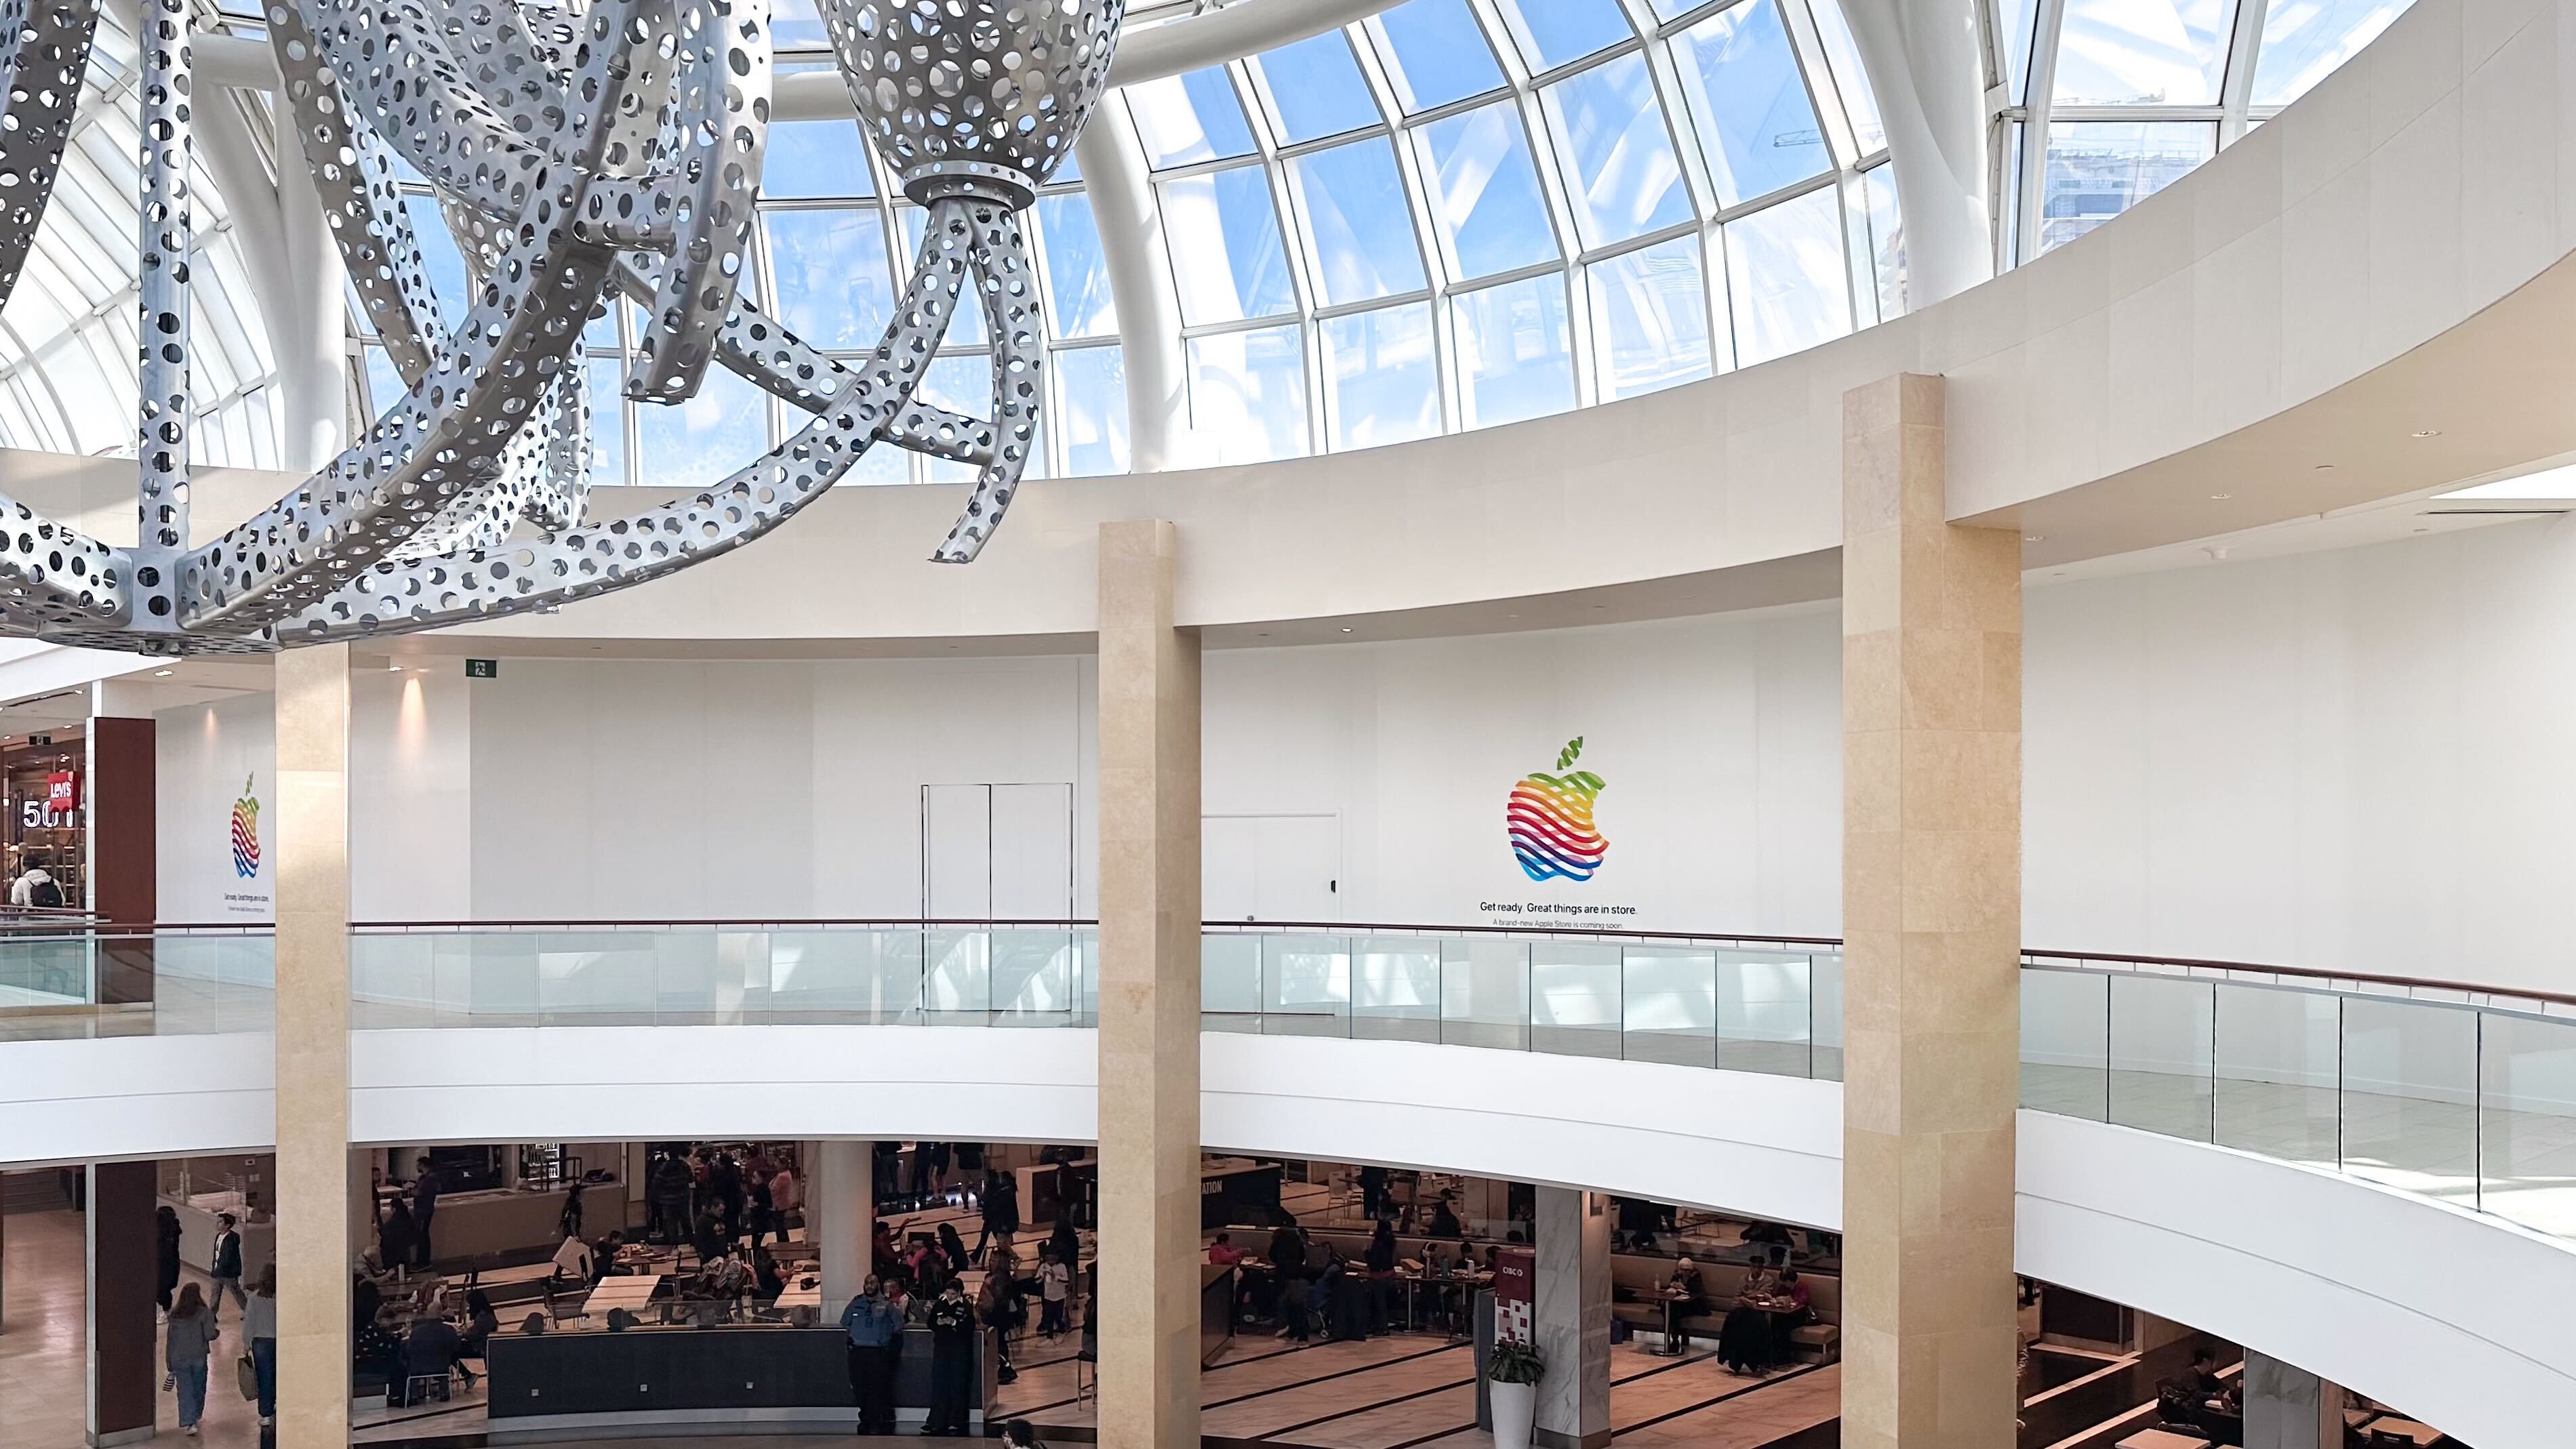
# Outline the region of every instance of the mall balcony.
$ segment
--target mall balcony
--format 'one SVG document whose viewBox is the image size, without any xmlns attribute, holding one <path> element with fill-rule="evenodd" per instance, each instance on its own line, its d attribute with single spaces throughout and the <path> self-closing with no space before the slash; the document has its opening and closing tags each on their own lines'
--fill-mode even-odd
<svg viewBox="0 0 2576 1449">
<path fill-rule="evenodd" d="M 711 0 L 721 27 L 585 7 L 135 5 L 30 10 L 0 92 L 0 290 L 0 864 L 0 1449 L 71 1449 L 185 1434 L 231 1449 L 927 1435 L 1156 1449 L 2553 1449 L 2576 1441 L 2576 754 L 2575 0 L 1074 0 L 1038 10 Z M 1009 66 L 972 105 L 1048 96 L 1033 170 L 928 157 L 862 71 L 1085 23 L 1059 73 Z"/>
</svg>

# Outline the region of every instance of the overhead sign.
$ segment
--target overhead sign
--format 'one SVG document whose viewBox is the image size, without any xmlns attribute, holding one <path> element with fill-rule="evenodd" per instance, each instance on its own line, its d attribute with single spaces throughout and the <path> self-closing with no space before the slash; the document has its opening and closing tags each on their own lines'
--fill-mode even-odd
<svg viewBox="0 0 2576 1449">
<path fill-rule="evenodd" d="M 497 660 L 468 658 L 465 662 L 466 678 L 497 678 Z"/>
<path fill-rule="evenodd" d="M 47 776 L 47 809 L 49 813 L 68 813 L 78 807 L 77 775 L 69 771 L 56 771 Z"/>
</svg>

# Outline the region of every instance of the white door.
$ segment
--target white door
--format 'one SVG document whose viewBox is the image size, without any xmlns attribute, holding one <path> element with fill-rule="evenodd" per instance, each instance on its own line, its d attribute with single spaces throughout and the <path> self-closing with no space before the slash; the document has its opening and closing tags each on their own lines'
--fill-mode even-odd
<svg viewBox="0 0 2576 1449">
<path fill-rule="evenodd" d="M 1010 920 L 1064 921 L 1073 911 L 1073 786 L 1065 782 L 1030 783 L 924 785 L 921 798 L 924 872 L 924 914 L 930 919 L 967 921 Z"/>
<path fill-rule="evenodd" d="M 1338 891 L 1339 821 L 1331 814 L 1212 815 L 1203 819 L 1202 874 L 1203 915 L 1210 921 L 1337 922 L 1343 918 Z"/>
<path fill-rule="evenodd" d="M 993 902 L 991 790 L 983 784 L 923 785 L 921 797 L 924 875 L 924 917 L 935 920 L 981 921 L 991 919 Z"/>
</svg>

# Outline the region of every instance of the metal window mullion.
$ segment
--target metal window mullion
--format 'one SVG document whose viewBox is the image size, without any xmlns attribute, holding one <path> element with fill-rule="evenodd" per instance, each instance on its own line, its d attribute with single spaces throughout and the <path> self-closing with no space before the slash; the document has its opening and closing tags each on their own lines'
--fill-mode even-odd
<svg viewBox="0 0 2576 1449">
<path fill-rule="evenodd" d="M 1875 247 L 1863 173 L 1856 169 L 1837 173 L 1847 260 L 1846 273 L 1851 305 L 1850 316 L 1853 332 L 1888 321 L 1880 312 Z"/>
<path fill-rule="evenodd" d="M 2234 27 L 2222 81 L 2219 130 L 2215 150 L 2223 150 L 2243 136 L 2264 27 L 2268 16 L 2269 0 L 2238 0 Z"/>
<path fill-rule="evenodd" d="M 1563 257 L 1529 264 L 1454 284 L 1443 295 L 1448 298 L 1454 298 L 1562 272 L 1568 264 Z"/>
<path fill-rule="evenodd" d="M 2092 104 L 2052 107 L 2052 119 L 2070 123 L 2218 122 L 2222 119 L 2223 107 L 2215 105 L 2167 105 L 2163 104 L 2109 105 Z"/>
<path fill-rule="evenodd" d="M 1319 322 L 1338 320 L 1359 314 L 1433 300 L 1434 294 L 1429 288 L 1417 288 L 1398 293 L 1388 294 L 1352 302 L 1317 307 L 1312 319 Z"/>
<path fill-rule="evenodd" d="M 2036 0 L 2024 100 L 2027 116 L 2023 128 L 2015 255 L 2020 264 L 2037 257 L 2048 139 L 2053 111 L 2054 82 L 2066 0 Z"/>
<path fill-rule="evenodd" d="M 1691 234 L 1702 225 L 1702 220 L 1694 218 L 1669 225 L 1614 244 L 1587 250 L 1576 259 L 1581 264 L 1587 266 L 1619 257 Z"/>
<path fill-rule="evenodd" d="M 1812 110 L 1825 133 L 1829 149 L 1840 166 L 1857 166 L 1858 141 L 1820 34 L 1806 0 L 1776 0 L 1776 7 L 1792 42 L 1792 49 Z"/>
<path fill-rule="evenodd" d="M 1389 134 L 1391 127 L 1382 114 L 1380 122 L 1341 131 L 1326 136 L 1293 143 L 1281 141 L 1272 153 L 1283 159 L 1295 159 L 1349 145 L 1375 136 Z"/>
<path fill-rule="evenodd" d="M 1732 300 L 1729 282 L 1730 266 L 1724 244 L 1722 223 L 1711 221 L 1701 227 L 1705 307 L 1709 321 L 1711 374 L 1715 375 L 1736 370 L 1736 352 L 1731 323 Z"/>
<path fill-rule="evenodd" d="M 1455 276 L 1456 268 L 1435 212 L 1433 194 L 1434 179 L 1426 175 L 1412 129 L 1405 121 L 1394 83 L 1374 45 L 1356 42 L 1349 44 L 1359 71 L 1383 117 L 1400 184 L 1405 192 L 1427 288 L 1421 297 L 1430 315 L 1434 332 L 1435 397 L 1439 410 L 1439 429 L 1444 434 L 1455 430 L 1451 421 L 1455 371 L 1442 343 L 1440 315 L 1445 309 L 1439 300 Z"/>
<path fill-rule="evenodd" d="M 1300 342 L 1301 368 L 1308 438 L 1305 451 L 1310 454 L 1324 451 L 1318 444 L 1328 421 L 1323 417 L 1319 330 L 1311 324 L 1322 295 L 1321 257 L 1306 214 L 1292 186 L 1269 117 L 1256 106 L 1242 104 L 1242 96 L 1251 86 L 1248 60 L 1238 58 L 1225 66 L 1245 116 L 1274 206 L 1274 222 L 1288 266 Z"/>
<path fill-rule="evenodd" d="M 1801 197 L 1811 192 L 1838 185 L 1844 173 L 1838 170 L 1829 170 L 1716 212 L 1714 219 L 1720 222 L 1730 222 L 1746 216 Z M 1854 175 L 1863 168 L 1852 168 Z"/>
</svg>

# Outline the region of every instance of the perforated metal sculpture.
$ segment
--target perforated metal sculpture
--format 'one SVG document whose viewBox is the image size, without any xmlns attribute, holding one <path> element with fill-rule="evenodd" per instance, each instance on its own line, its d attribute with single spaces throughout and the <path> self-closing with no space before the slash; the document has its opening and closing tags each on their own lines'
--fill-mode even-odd
<svg viewBox="0 0 2576 1449">
<path fill-rule="evenodd" d="M 189 15 L 186 0 L 144 0 L 141 43 L 142 213 L 138 543 L 115 547 L 0 498 L 0 633 L 157 654 L 263 651 L 351 635 L 414 631 L 565 602 L 665 575 L 761 537 L 830 487 L 868 448 L 884 442 L 981 469 L 962 516 L 932 557 L 969 562 L 997 527 L 1036 444 L 1043 360 L 1037 285 L 1017 215 L 1064 160 L 1102 91 L 1124 0 L 824 0 L 836 60 L 865 126 L 928 221 L 916 264 L 883 338 L 866 361 L 847 366 L 810 348 L 740 294 L 770 106 L 769 0 L 605 0 L 553 9 L 498 0 L 280 0 L 266 15 L 287 101 L 352 284 L 409 392 L 331 465 L 222 537 L 191 547 L 188 526 Z M 813 417 L 787 441 L 696 496 L 609 521 L 589 520 L 582 327 L 621 296 L 648 310 L 626 394 L 651 403 L 684 401 L 721 364 Z M 98 18 L 97 0 L 0 0 L 0 72 L 8 79 L 0 152 L 0 298 L 14 281 L 58 167 Z M 915 394 L 968 287 L 992 337 L 994 416 L 961 418 Z M 473 298 L 463 319 L 444 320 L 393 176 L 396 156 L 429 180 L 467 262 Z"/>
</svg>

